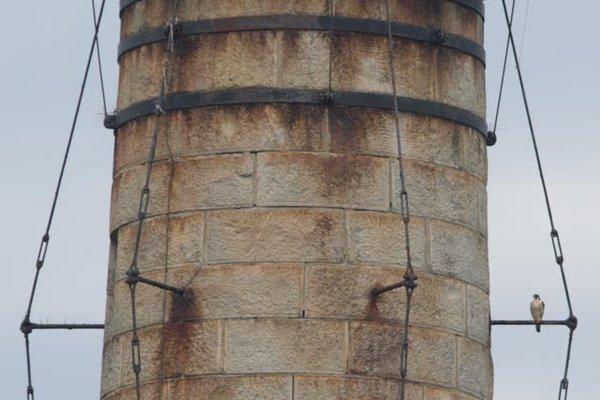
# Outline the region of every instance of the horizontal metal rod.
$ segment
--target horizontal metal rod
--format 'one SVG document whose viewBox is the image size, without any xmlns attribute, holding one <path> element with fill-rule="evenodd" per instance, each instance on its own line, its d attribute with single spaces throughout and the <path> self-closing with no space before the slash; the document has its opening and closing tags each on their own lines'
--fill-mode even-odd
<svg viewBox="0 0 600 400">
<path fill-rule="evenodd" d="M 389 94 L 357 92 L 333 91 L 328 99 L 324 91 L 311 89 L 261 88 L 243 88 L 212 91 L 184 92 L 172 94 L 166 98 L 164 109 L 166 113 L 187 109 L 210 106 L 280 103 L 317 105 L 331 103 L 335 106 L 359 107 L 388 110 L 394 110 L 394 97 Z M 468 110 L 435 101 L 399 96 L 397 100 L 397 107 L 400 112 L 412 113 L 440 118 L 456 122 L 476 130 L 487 139 L 487 123 L 485 119 Z M 156 99 L 149 99 L 132 105 L 119 111 L 116 115 L 109 116 L 105 122 L 106 126 L 111 129 L 117 129 L 124 124 L 139 118 L 156 114 Z"/>
<path fill-rule="evenodd" d="M 20 325 L 20 329 L 23 334 L 27 335 L 31 333 L 35 330 L 85 330 L 104 329 L 104 324 L 69 324 L 65 323 L 61 324 L 45 323 L 46 324 L 34 323 L 30 322 L 27 317 Z"/>
<path fill-rule="evenodd" d="M 385 293 L 402 287 L 415 289 L 417 285 L 416 280 L 416 276 L 413 280 L 408 279 L 404 279 L 403 281 L 390 285 L 378 288 L 373 288 L 371 292 L 371 297 L 377 297 Z"/>
<path fill-rule="evenodd" d="M 172 286 L 151 280 L 138 275 L 134 279 L 138 281 L 137 282 L 145 284 L 165 290 L 170 291 L 176 293 L 180 295 L 184 295 L 186 293 L 183 289 Z"/>
<path fill-rule="evenodd" d="M 177 37 L 185 37 L 219 33 L 279 30 L 330 31 L 332 26 L 332 17 L 320 15 L 269 15 L 267 16 L 250 16 L 200 20 L 183 22 L 178 26 Z M 484 64 L 486 59 L 484 47 L 469 38 L 443 31 L 439 29 L 401 23 L 391 23 L 392 36 L 446 47 L 474 57 Z M 353 18 L 337 16 L 333 20 L 333 24 L 336 32 L 359 33 L 383 36 L 387 35 L 387 25 L 385 21 L 374 19 Z M 124 53 L 143 46 L 167 40 L 164 27 L 161 26 L 142 30 L 135 34 L 124 37 L 119 45 L 118 55 L 119 59 Z"/>
<path fill-rule="evenodd" d="M 573 330 L 577 328 L 577 317 L 572 316 L 565 320 L 545 320 L 537 322 L 530 320 L 491 320 L 490 323 L 491 326 L 500 325 L 509 326 L 507 325 L 516 326 L 520 326 L 518 325 L 527 326 L 534 326 L 538 325 L 543 326 L 566 326 Z"/>
<path fill-rule="evenodd" d="M 491 325 L 564 325 L 568 325 L 568 321 L 562 320 L 552 320 L 536 322 L 532 320 L 491 320 Z"/>
<path fill-rule="evenodd" d="M 376 288 L 372 289 L 371 294 L 372 297 L 377 297 L 385 293 L 396 289 L 402 287 L 406 287 L 407 282 L 408 281 L 404 280 L 403 281 L 390 285 L 379 288 Z"/>
<path fill-rule="evenodd" d="M 31 323 L 32 330 L 51 330 L 55 329 L 60 330 L 62 329 L 67 330 L 87 330 L 104 329 L 104 324 L 43 324 Z"/>
</svg>

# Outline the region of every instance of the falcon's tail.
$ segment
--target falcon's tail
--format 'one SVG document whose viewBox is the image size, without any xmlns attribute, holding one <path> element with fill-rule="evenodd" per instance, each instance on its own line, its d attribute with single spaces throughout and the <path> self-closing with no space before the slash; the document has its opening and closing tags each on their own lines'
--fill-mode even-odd
<svg viewBox="0 0 600 400">
<path fill-rule="evenodd" d="M 538 324 L 536 324 L 536 332 L 540 332 L 541 330 L 541 326 Z"/>
</svg>

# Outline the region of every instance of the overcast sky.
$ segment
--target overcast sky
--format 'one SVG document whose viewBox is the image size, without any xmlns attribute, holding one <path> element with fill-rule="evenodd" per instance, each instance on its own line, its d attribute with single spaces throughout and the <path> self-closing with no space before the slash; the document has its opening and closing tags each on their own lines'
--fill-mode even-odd
<svg viewBox="0 0 600 400">
<path fill-rule="evenodd" d="M 0 33 L 3 38 L 0 69 L 0 120 L 2 136 L 0 147 L 0 198 L 1 214 L 0 245 L 2 280 L 0 292 L 0 384 L 3 399 L 24 398 L 26 382 L 23 338 L 18 330 L 33 276 L 36 251 L 44 227 L 92 33 L 91 7 L 89 1 L 6 1 L 0 15 Z M 522 63 L 558 227 L 562 235 L 568 277 L 580 326 L 576 333 L 572 360 L 570 399 L 600 398 L 598 291 L 599 202 L 599 137 L 597 125 L 600 85 L 600 53 L 595 28 L 600 7 L 596 0 L 582 0 L 568 3 L 557 0 L 530 0 Z M 539 292 L 546 301 L 547 318 L 558 319 L 567 315 L 558 269 L 553 262 L 546 215 L 512 60 L 496 146 L 489 150 L 489 238 L 493 317 L 498 318 L 527 318 L 531 293 Z M 112 133 L 102 128 L 102 112 L 97 71 L 93 70 L 52 234 L 51 247 L 42 275 L 33 315 L 37 321 L 103 322 L 108 236 L 109 195 L 113 142 Z M 560 327 L 543 329 L 542 335 L 530 328 L 498 327 L 492 333 L 495 370 L 495 400 L 533 400 L 555 398 L 562 372 L 568 329 Z M 38 398 L 71 400 L 97 397 L 99 392 L 102 336 L 100 332 L 36 332 L 32 337 L 34 381 Z M 488 102 L 488 121 L 492 120 L 506 35 L 500 0 L 487 2 L 486 30 Z M 110 108 L 115 104 L 117 75 L 118 1 L 108 1 L 101 39 Z M 518 0 L 516 32 L 519 46 L 523 37 L 526 0 Z"/>
</svg>

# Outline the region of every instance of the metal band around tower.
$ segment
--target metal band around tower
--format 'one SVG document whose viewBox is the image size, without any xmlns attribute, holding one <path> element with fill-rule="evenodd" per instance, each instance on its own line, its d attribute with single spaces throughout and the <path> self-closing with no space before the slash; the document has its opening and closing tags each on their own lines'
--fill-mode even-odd
<svg viewBox="0 0 600 400">
<path fill-rule="evenodd" d="M 336 105 L 352 106 L 390 110 L 394 109 L 393 95 L 373 93 L 332 91 L 330 100 L 325 92 L 320 90 L 297 89 L 248 88 L 247 89 L 233 89 L 205 92 L 194 92 L 174 94 L 166 98 L 164 108 L 165 112 L 171 112 L 179 110 L 210 106 L 235 105 L 270 103 L 324 104 L 331 102 Z M 398 97 L 398 109 L 402 112 L 414 113 L 436 117 L 459 123 L 474 129 L 487 138 L 487 124 L 485 119 L 467 110 L 438 102 L 408 97 Z M 155 99 L 151 99 L 137 103 L 120 111 L 106 122 L 108 128 L 115 129 L 133 120 L 156 113 Z"/>
<path fill-rule="evenodd" d="M 273 16 L 239 17 L 202 20 L 182 23 L 178 28 L 178 36 L 182 37 L 214 33 L 266 30 L 312 30 L 327 31 L 331 30 L 332 18 L 327 16 L 307 15 L 275 15 Z M 392 32 L 394 36 L 447 47 L 460 51 L 476 58 L 485 64 L 485 51 L 482 46 L 471 40 L 461 36 L 444 32 L 439 29 L 435 29 L 399 23 L 392 23 Z M 336 31 L 373 34 L 383 36 L 387 35 L 387 21 L 368 19 L 336 17 L 332 19 Z M 139 47 L 166 40 L 164 26 L 148 29 L 136 34 L 125 37 L 119 45 L 118 56 L 120 57 L 125 53 Z"/>
<path fill-rule="evenodd" d="M 461 5 L 467 8 L 469 8 L 476 12 L 483 18 L 485 17 L 485 8 L 484 4 L 482 0 L 447 0 Z M 120 0 L 120 14 L 127 8 L 143 0 Z"/>
</svg>

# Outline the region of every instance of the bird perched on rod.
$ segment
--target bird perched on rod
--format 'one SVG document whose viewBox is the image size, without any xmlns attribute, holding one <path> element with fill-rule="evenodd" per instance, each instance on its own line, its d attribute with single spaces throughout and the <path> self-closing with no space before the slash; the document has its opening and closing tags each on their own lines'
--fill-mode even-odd
<svg viewBox="0 0 600 400">
<path fill-rule="evenodd" d="M 530 308 L 531 314 L 536 325 L 536 332 L 540 332 L 541 328 L 540 324 L 543 319 L 544 312 L 545 308 L 545 303 L 543 302 L 538 294 L 534 294 L 533 299 L 530 304 Z"/>
</svg>

